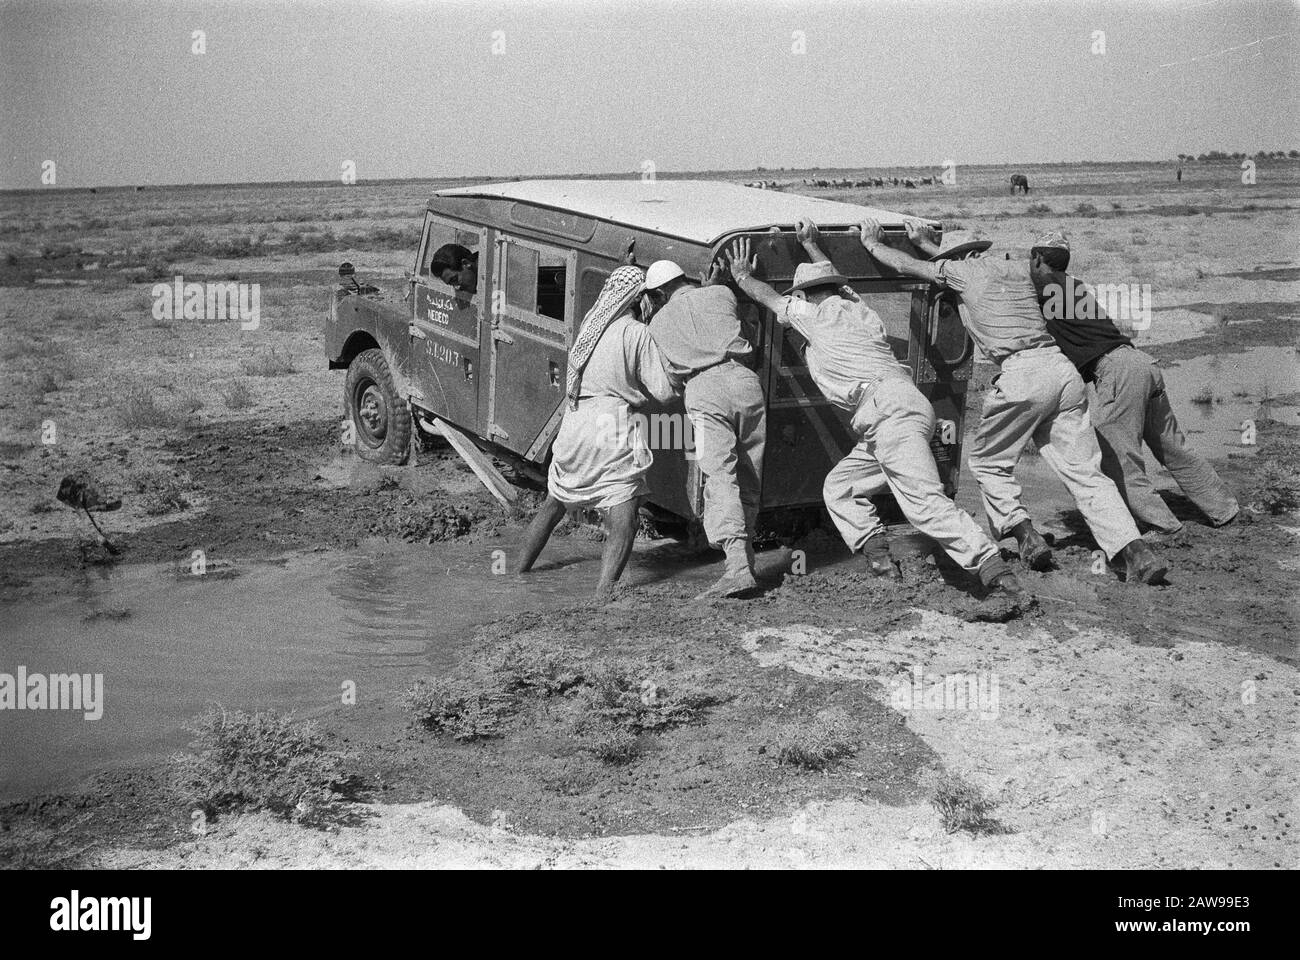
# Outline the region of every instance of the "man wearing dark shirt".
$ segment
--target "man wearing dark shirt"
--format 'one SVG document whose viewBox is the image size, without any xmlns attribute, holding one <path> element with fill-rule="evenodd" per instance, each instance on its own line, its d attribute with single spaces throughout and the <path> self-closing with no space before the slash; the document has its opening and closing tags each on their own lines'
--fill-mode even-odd
<svg viewBox="0 0 1300 960">
<path fill-rule="evenodd" d="M 1178 531 L 1182 525 L 1159 496 L 1146 473 L 1142 448 L 1144 440 L 1159 463 L 1167 468 L 1182 491 L 1217 527 L 1232 521 L 1239 511 L 1238 503 L 1207 461 L 1188 449 L 1165 391 L 1162 375 L 1153 358 L 1133 346 L 1131 339 L 1123 335 L 1098 304 L 1094 291 L 1065 272 L 1071 255 L 1068 242 L 1062 233 L 1051 233 L 1039 238 L 1031 251 L 1031 273 L 1049 332 L 1089 386 L 1091 419 L 1102 450 L 1102 470 L 1113 480 L 1136 520 L 1165 534 Z"/>
<path fill-rule="evenodd" d="M 979 257 L 992 243 L 964 231 L 947 232 L 932 253 L 925 242 L 918 249 L 930 254 L 928 261 L 886 245 L 880 223 L 870 219 L 860 226 L 861 242 L 869 255 L 894 271 L 957 292 L 960 317 L 969 334 L 998 370 L 989 388 L 969 458 L 971 471 L 978 481 L 990 527 L 996 538 L 1015 536 L 1023 563 L 1032 569 L 1046 570 L 1051 562 L 1051 552 L 1043 537 L 1036 531 L 1022 502 L 1022 491 L 1014 472 L 1028 442 L 1033 439 L 1043 458 L 1068 489 L 1107 560 L 1122 560 L 1130 582 L 1159 583 L 1169 568 L 1148 547 L 1113 481 L 1102 473 L 1100 446 L 1089 418 L 1086 388 L 1079 373 L 1052 339 L 1040 310 L 1028 263 Z"/>
</svg>

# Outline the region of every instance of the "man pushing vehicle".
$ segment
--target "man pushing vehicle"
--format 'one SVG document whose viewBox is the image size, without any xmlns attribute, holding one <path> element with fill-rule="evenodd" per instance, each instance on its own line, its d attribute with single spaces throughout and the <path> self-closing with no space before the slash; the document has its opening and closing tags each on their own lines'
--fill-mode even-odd
<svg viewBox="0 0 1300 960">
<path fill-rule="evenodd" d="M 1091 425 L 1085 386 L 1077 370 L 1057 346 L 1041 313 L 1028 262 L 979 258 L 992 243 L 967 231 L 946 231 L 938 248 L 920 245 L 931 257 L 924 261 L 886 245 L 880 223 L 869 219 L 860 225 L 860 241 L 870 256 L 894 271 L 956 292 L 961 320 L 975 342 L 998 369 L 986 398 L 969 461 L 979 485 L 989 525 L 996 539 L 1014 535 L 1026 566 L 1043 571 L 1051 565 L 1051 551 L 1024 508 L 1015 471 L 1028 441 L 1032 438 L 1046 462 L 1066 486 L 1107 559 L 1124 561 L 1127 579 L 1148 584 L 1160 582 L 1168 569 L 1145 544 L 1115 484 L 1102 472 L 1100 447 Z"/>
<path fill-rule="evenodd" d="M 773 312 L 777 321 L 798 331 L 808 343 L 805 359 L 814 382 L 828 400 L 852 415 L 851 426 L 859 442 L 827 475 L 823 488 L 825 503 L 838 530 L 850 551 L 862 554 L 872 575 L 898 579 L 900 575 L 889 554 L 885 531 L 869 498 L 887 487 L 912 525 L 939 543 L 956 562 L 989 588 L 1019 600 L 1026 594 L 993 542 L 979 528 L 973 519 L 945 495 L 930 443 L 936 423 L 933 407 L 912 381 L 908 370 L 893 356 L 881 318 L 850 289 L 820 248 L 818 228 L 810 219 L 800 219 L 795 234 L 813 262 L 797 265 L 792 286 L 783 296 L 755 276 L 749 240 L 737 240 L 726 253 L 734 283 L 751 298 Z"/>
</svg>

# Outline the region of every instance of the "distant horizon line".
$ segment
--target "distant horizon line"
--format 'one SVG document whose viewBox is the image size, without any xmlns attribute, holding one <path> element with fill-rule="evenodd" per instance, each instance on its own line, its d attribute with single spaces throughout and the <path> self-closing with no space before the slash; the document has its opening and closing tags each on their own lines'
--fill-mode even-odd
<svg viewBox="0 0 1300 960">
<path fill-rule="evenodd" d="M 586 180 L 597 179 L 628 180 L 641 178 L 640 172 L 622 173 L 598 173 L 432 176 L 421 176 L 359 179 L 353 184 L 342 183 L 338 178 L 315 180 L 301 179 L 287 180 L 217 181 L 160 184 L 144 183 L 96 184 L 87 186 L 67 187 L 45 185 L 0 188 L 0 194 L 39 192 L 80 192 L 96 190 L 144 190 L 199 189 L 212 187 L 329 186 L 349 187 L 364 184 L 379 185 L 428 182 L 514 182 L 526 180 Z M 714 175 L 754 175 L 823 173 L 830 174 L 848 171 L 894 170 L 907 168 L 918 169 L 913 163 L 867 166 L 815 167 L 766 167 L 667 171 L 656 174 L 655 179 L 698 178 Z M 1118 166 L 1176 164 L 1184 162 L 1177 157 L 1157 160 L 1090 160 L 1017 163 L 1007 162 L 957 164 L 964 168 L 1098 166 Z M 1201 162 L 1219 164 L 1235 160 L 1232 155 L 1222 155 L 1201 161 L 1187 155 L 1192 163 Z M 1255 159 L 1255 154 L 1245 154 L 1248 159 Z"/>
</svg>

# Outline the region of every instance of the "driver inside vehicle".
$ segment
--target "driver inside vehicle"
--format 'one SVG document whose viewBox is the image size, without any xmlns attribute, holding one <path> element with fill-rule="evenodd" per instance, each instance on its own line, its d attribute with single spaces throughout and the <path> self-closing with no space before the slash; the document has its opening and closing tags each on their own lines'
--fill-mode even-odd
<svg viewBox="0 0 1300 960">
<path fill-rule="evenodd" d="M 429 273 L 460 293 L 472 296 L 477 290 L 477 268 L 478 254 L 459 244 L 447 243 L 437 249 L 430 262 Z"/>
</svg>

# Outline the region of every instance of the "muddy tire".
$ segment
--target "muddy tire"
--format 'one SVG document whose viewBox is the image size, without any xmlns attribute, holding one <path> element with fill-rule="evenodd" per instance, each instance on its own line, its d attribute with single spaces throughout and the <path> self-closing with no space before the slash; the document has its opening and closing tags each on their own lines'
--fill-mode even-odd
<svg viewBox="0 0 1300 960">
<path fill-rule="evenodd" d="M 348 368 L 345 387 L 346 410 L 355 430 L 355 450 L 360 457 L 372 462 L 393 465 L 405 463 L 408 457 L 412 425 L 408 405 L 397 389 L 389 366 L 380 349 L 369 349 L 359 354 Z"/>
</svg>

